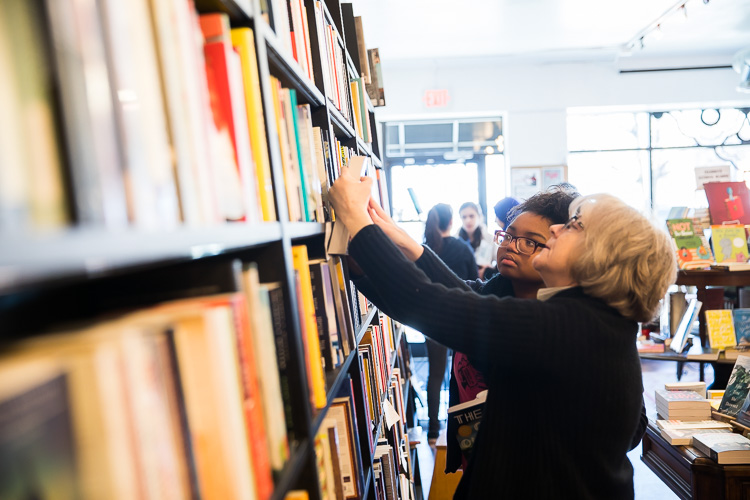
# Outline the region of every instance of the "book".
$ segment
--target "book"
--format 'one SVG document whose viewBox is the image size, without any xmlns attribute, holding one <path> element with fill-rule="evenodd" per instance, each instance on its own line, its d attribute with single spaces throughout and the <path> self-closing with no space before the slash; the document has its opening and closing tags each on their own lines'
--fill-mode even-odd
<svg viewBox="0 0 750 500">
<path fill-rule="evenodd" d="M 733 321 L 736 339 L 736 345 L 740 347 L 750 347 L 750 309 L 746 308 L 736 308 L 732 310 Z"/>
<path fill-rule="evenodd" d="M 260 401 L 262 407 L 265 424 L 269 463 L 274 472 L 280 473 L 289 457 L 289 448 L 284 408 L 278 366 L 269 293 L 269 288 L 281 286 L 278 284 L 260 285 L 258 270 L 256 263 L 250 263 L 243 272 L 243 289 L 252 326 L 251 339 L 255 355 L 255 371 L 261 396 Z"/>
<path fill-rule="evenodd" d="M 712 237 L 712 245 L 713 251 L 717 264 L 747 263 L 748 259 L 748 249 L 747 238 L 744 226 L 738 225 L 711 225 Z"/>
<path fill-rule="evenodd" d="M 736 345 L 736 337 L 734 327 L 732 309 L 722 309 L 720 310 L 709 310 L 705 311 L 706 325 L 707 334 L 710 346 L 716 349 L 722 349 Z"/>
<path fill-rule="evenodd" d="M 201 497 L 209 499 L 234 498 L 250 498 L 255 495 L 255 484 L 247 425 L 244 418 L 244 399 L 234 317 L 231 300 L 240 302 L 245 299 L 238 294 L 229 300 L 225 297 L 201 298 L 165 304 L 160 310 L 173 316 L 172 325 L 178 366 L 193 449 Z"/>
<path fill-rule="evenodd" d="M 292 247 L 293 265 L 295 271 L 299 273 L 301 293 L 300 314 L 304 321 L 306 333 L 305 338 L 308 353 L 306 361 L 309 373 L 311 388 L 312 386 L 311 400 L 313 407 L 319 409 L 325 407 L 327 401 L 324 372 L 321 357 L 320 343 L 317 328 L 317 322 L 314 305 L 307 247 L 303 245 L 296 245 Z"/>
<path fill-rule="evenodd" d="M 359 456 L 357 444 L 359 438 L 356 423 L 356 417 L 353 407 L 353 401 L 351 397 L 340 397 L 333 400 L 328 412 L 328 417 L 334 419 L 336 423 L 339 441 L 338 451 L 339 455 L 339 465 L 342 477 L 344 498 L 360 498 L 361 485 L 359 483 Z M 351 395 L 351 380 L 344 382 L 347 392 Z"/>
<path fill-rule="evenodd" d="M 73 431 L 72 412 L 67 375 L 63 367 L 51 360 L 12 361 L 7 359 L 0 359 L 0 464 L 0 498 L 81 498 L 82 486 L 77 472 L 76 441 Z"/>
<path fill-rule="evenodd" d="M 746 427 L 750 427 L 750 392 L 749 392 L 736 415 L 736 422 Z"/>
<path fill-rule="evenodd" d="M 65 131 L 64 149 L 67 153 L 68 174 L 71 187 L 76 221 L 83 225 L 111 229 L 122 229 L 128 226 L 129 221 L 123 161 L 118 146 L 118 134 L 112 98 L 118 92 L 109 75 L 105 39 L 101 23 L 93 21 L 100 19 L 99 5 L 95 3 L 68 0 L 46 4 L 47 10 L 45 18 L 55 20 L 49 24 L 56 84 L 60 95 L 61 129 Z M 80 22 L 86 18 L 93 22 Z"/>
<path fill-rule="evenodd" d="M 730 433 L 732 432 L 731 428 L 688 428 L 684 429 L 661 429 L 661 436 L 671 445 L 693 445 L 693 436 L 697 434 L 724 433 Z"/>
<path fill-rule="evenodd" d="M 310 260 L 311 283 L 321 349 L 326 371 L 331 371 L 341 365 L 344 360 L 336 318 L 334 294 L 327 261 L 323 259 Z"/>
<path fill-rule="evenodd" d="M 678 353 L 682 353 L 687 343 L 688 336 L 692 329 L 693 323 L 697 320 L 699 312 L 703 303 L 694 298 L 690 300 L 686 310 L 681 319 L 677 329 L 674 334 L 670 344 L 670 349 Z"/>
<path fill-rule="evenodd" d="M 56 229 L 66 226 L 71 220 L 64 180 L 65 157 L 61 141 L 55 128 L 55 94 L 52 61 L 52 55 L 46 48 L 45 37 L 39 33 L 39 19 L 43 17 L 42 5 L 31 2 L 5 2 L 0 9 L 0 72 L 3 76 L 0 86 L 0 108 L 3 112 L 0 122 L 0 221 L 0 231 L 17 230 L 27 231 Z"/>
<path fill-rule="evenodd" d="M 709 267 L 713 262 L 713 257 L 711 253 L 710 248 L 702 233 L 698 233 L 694 228 L 691 219 L 667 219 L 666 222 L 668 230 L 674 244 L 678 262 L 680 269 L 692 269 Z"/>
<path fill-rule="evenodd" d="M 691 390 L 668 390 L 655 390 L 655 396 L 656 404 L 671 409 L 707 408 L 709 405 L 705 397 Z"/>
<path fill-rule="evenodd" d="M 199 26 L 195 23 L 196 13 L 190 4 L 176 0 L 151 2 L 159 62 L 164 88 L 164 95 L 170 140 L 173 152 L 182 220 L 187 226 L 196 227 L 219 223 L 224 220 L 220 212 L 212 168 L 211 137 L 216 131 L 211 114 L 209 95 L 202 44 Z"/>
<path fill-rule="evenodd" d="M 726 389 L 719 408 L 719 412 L 734 417 L 738 414 L 747 396 L 750 385 L 750 355 L 739 355 L 732 370 Z"/>
<path fill-rule="evenodd" d="M 673 382 L 665 383 L 665 389 L 669 391 L 692 391 L 697 393 L 702 397 L 706 398 L 706 383 L 701 381 L 697 382 Z"/>
<path fill-rule="evenodd" d="M 707 429 L 733 429 L 730 423 L 714 420 L 687 421 L 672 419 L 674 420 L 660 420 L 662 419 L 656 421 L 657 427 L 661 430 Z"/>
<path fill-rule="evenodd" d="M 287 324 L 283 289 L 280 284 L 266 284 L 269 294 L 274 337 L 277 356 L 276 361 L 279 374 L 279 380 L 287 429 L 288 439 L 292 440 L 295 436 L 295 431 L 292 407 L 290 380 L 293 360 L 289 344 L 290 340 Z"/>
<path fill-rule="evenodd" d="M 720 464 L 743 464 L 750 463 L 750 439 L 735 433 L 705 433 L 693 435 L 693 446 L 713 460 Z"/>
<path fill-rule="evenodd" d="M 213 122 L 218 133 L 215 137 L 214 166 L 216 177 L 217 196 L 225 218 L 231 220 L 257 222 L 261 221 L 258 192 L 251 150 L 240 56 L 232 48 L 228 14 L 213 13 L 200 15 L 200 24 L 205 42 L 204 46 L 205 68 L 209 91 Z"/>
<path fill-rule="evenodd" d="M 471 456 L 478 431 L 481 424 L 487 393 L 487 389 L 477 394 L 475 399 L 448 408 L 448 418 L 451 422 L 456 430 L 456 435 L 448 437 L 457 440 L 462 453 L 467 459 Z"/>
<path fill-rule="evenodd" d="M 703 185 L 708 203 L 710 216 L 712 225 L 719 225 L 727 222 L 736 221 L 741 224 L 750 224 L 750 194 L 744 181 L 731 181 L 729 182 L 710 182 Z"/>
<path fill-rule="evenodd" d="M 252 155 L 254 160 L 258 191 L 263 221 L 273 221 L 277 219 L 275 207 L 271 170 L 266 137 L 265 124 L 260 88 L 260 80 L 255 45 L 255 37 L 252 29 L 243 27 L 231 29 L 231 40 L 233 46 L 240 56 L 245 95 L 245 99 Z"/>
</svg>

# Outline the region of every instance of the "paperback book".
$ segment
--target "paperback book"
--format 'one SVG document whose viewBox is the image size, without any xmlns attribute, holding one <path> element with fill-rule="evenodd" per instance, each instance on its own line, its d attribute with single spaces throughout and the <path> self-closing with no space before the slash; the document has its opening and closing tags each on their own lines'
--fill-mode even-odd
<svg viewBox="0 0 750 500">
<path fill-rule="evenodd" d="M 464 456 L 468 459 L 472 454 L 476 437 L 482 420 L 485 403 L 487 395 L 487 389 L 477 394 L 477 397 L 473 400 L 448 408 L 448 418 L 451 424 L 451 427 L 456 429 L 455 439 L 459 441 L 459 446 Z"/>
</svg>

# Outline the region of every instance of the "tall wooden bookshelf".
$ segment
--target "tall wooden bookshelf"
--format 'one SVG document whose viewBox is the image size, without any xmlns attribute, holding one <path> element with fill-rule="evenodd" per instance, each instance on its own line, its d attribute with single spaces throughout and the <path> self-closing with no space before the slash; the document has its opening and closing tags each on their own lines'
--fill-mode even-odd
<svg viewBox="0 0 750 500">
<path fill-rule="evenodd" d="M 42 230 L 11 213 L 7 190 L 0 190 L 0 374 L 13 360 L 16 347 L 65 331 L 103 322 L 169 301 L 236 293 L 241 289 L 242 269 L 255 262 L 261 283 L 280 283 L 283 294 L 283 320 L 287 327 L 289 392 L 284 403 L 290 406 L 289 454 L 281 470 L 275 471 L 271 495 L 248 494 L 247 498 L 283 499 L 290 491 L 305 490 L 312 499 L 327 498 L 316 452 L 317 438 L 337 397 L 353 389 L 351 405 L 356 417 L 355 434 L 357 498 L 383 498 L 383 463 L 376 458 L 377 436 L 388 438 L 388 428 L 405 425 L 386 416 L 385 408 L 391 405 L 393 390 L 409 394 L 409 352 L 400 325 L 382 316 L 374 306 L 361 299 L 349 279 L 343 258 L 345 304 L 353 319 L 355 344 L 337 367 L 325 371 L 325 405 L 311 406 L 308 350 L 292 247 L 303 245 L 311 259 L 327 259 L 325 247 L 329 213 L 311 222 L 291 221 L 279 135 L 274 116 L 275 105 L 271 76 L 285 89 L 294 90 L 298 105 L 309 105 L 312 123 L 332 142 L 336 140 L 351 153 L 371 158 L 374 176 L 382 178 L 378 129 L 371 100 L 364 98 L 369 141 L 357 132 L 356 120 L 337 107 L 327 93 L 317 24 L 321 18 L 315 3 L 330 27 L 331 38 L 345 56 L 345 98 L 352 99 L 349 81 L 359 77 L 360 59 L 349 54 L 357 40 L 353 30 L 351 5 L 334 0 L 298 2 L 309 25 L 309 70 L 305 72 L 275 28 L 280 18 L 292 11 L 274 12 L 274 7 L 290 8 L 287 0 L 139 0 L 146 18 L 155 23 L 157 3 L 184 4 L 197 14 L 226 13 L 232 28 L 252 28 L 271 177 L 275 218 L 261 222 L 186 223 L 184 218 L 172 227 L 149 227 L 145 224 L 119 223 L 88 219 L 75 191 L 74 172 L 84 167 L 75 163 L 88 154 L 75 148 L 93 144 L 102 132 L 90 122 L 90 136 L 69 130 L 76 120 L 60 93 L 65 92 L 66 61 L 84 60 L 89 54 L 73 54 L 73 59 L 54 55 L 59 48 L 48 32 L 65 28 L 60 9 L 95 14 L 96 18 L 74 20 L 101 31 L 106 16 L 117 16 L 116 2 L 56 1 L 36 0 L 28 3 L 40 53 L 46 54 L 49 106 L 53 113 L 51 135 L 59 151 L 66 202 L 60 204 L 65 212 L 51 230 Z M 385 387 L 374 405 L 375 414 L 368 413 L 368 389 L 360 343 L 379 329 L 391 339 L 383 344 L 395 348 L 379 354 L 389 362 L 382 368 Z M 391 465 L 411 482 L 408 488 L 393 483 L 387 498 L 410 498 L 421 489 L 414 481 L 416 463 Z M 185 446 L 186 497 L 203 498 L 190 443 Z M 0 455 L 11 453 L 7 440 L 13 426 L 0 422 Z M 188 436 L 191 424 L 178 394 L 182 428 Z M 12 21 L 15 10 L 0 7 L 0 26 Z M 24 170 L 0 164 L 0 180 Z M 115 48 L 106 44 L 101 62 L 111 65 Z M 9 491 L 8 478 L 0 474 L 0 496 Z M 110 96 L 99 94 L 98 99 L 124 99 L 121 87 Z M 132 144 L 118 144 L 114 149 L 139 154 Z M 390 444 L 408 452 L 408 439 Z M 9 49 L 8 40 L 0 38 L 0 50 Z M 0 407 L 6 402 L 0 382 Z M 159 38 L 159 27 L 155 25 L 151 36 Z M 0 60 L 0 70 L 13 65 Z M 404 408 L 395 408 L 405 422 Z M 62 479 L 74 483 L 76 476 Z M 163 73 L 157 79 L 165 86 Z M 401 379 L 393 377 L 396 367 Z M 166 92 L 161 86 L 151 91 Z M 86 168 L 103 168 L 95 163 Z"/>
</svg>

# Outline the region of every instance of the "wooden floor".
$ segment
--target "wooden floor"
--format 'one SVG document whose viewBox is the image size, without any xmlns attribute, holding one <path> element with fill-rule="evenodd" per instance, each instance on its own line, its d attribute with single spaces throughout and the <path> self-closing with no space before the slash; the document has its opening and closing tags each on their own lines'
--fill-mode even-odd
<svg viewBox="0 0 750 500">
<path fill-rule="evenodd" d="M 635 500 L 671 500 L 679 498 L 640 460 L 641 448 L 639 445 L 627 455 L 634 467 Z M 663 387 L 664 383 L 677 380 L 675 362 L 670 362 L 643 360 L 642 365 L 645 403 L 649 417 L 654 418 L 656 412 L 655 408 L 654 391 Z M 417 450 L 424 495 L 426 500 L 430 489 L 434 467 L 435 455 L 435 449 L 430 447 L 427 441 L 426 430 L 423 429 L 420 434 L 422 438 Z M 699 381 L 698 363 L 686 363 L 683 370 L 682 381 Z M 426 381 L 426 363 L 418 363 L 422 360 L 415 360 L 416 375 Z M 707 364 L 705 378 L 709 385 L 713 379 L 713 372 Z M 422 426 L 427 426 L 425 421 Z"/>
</svg>

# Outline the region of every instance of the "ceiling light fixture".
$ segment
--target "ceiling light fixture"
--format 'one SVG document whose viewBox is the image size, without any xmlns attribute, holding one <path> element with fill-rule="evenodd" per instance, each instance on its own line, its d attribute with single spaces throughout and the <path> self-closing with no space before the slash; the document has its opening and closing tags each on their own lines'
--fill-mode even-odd
<svg viewBox="0 0 750 500">
<path fill-rule="evenodd" d="M 656 39 L 660 39 L 664 37 L 663 28 L 665 22 L 687 22 L 687 5 L 690 0 L 680 0 L 674 4 L 661 15 L 641 30 L 621 47 L 623 51 L 637 47 L 644 48 L 644 38 L 649 37 Z M 710 0 L 703 0 L 706 5 Z"/>
</svg>

